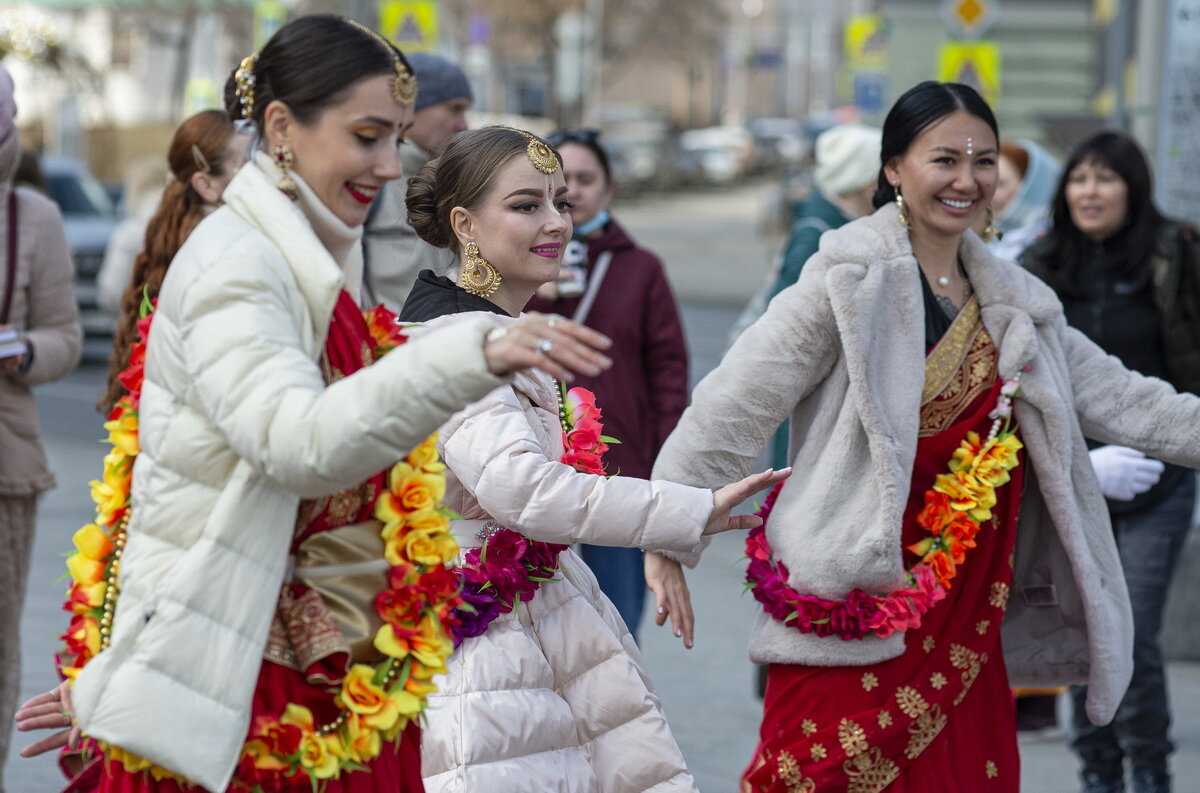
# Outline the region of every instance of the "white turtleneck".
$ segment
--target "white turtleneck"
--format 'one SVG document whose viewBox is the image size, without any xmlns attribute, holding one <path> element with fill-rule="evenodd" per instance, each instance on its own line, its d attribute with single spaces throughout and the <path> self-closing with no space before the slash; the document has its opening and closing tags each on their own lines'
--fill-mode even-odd
<svg viewBox="0 0 1200 793">
<path fill-rule="evenodd" d="M 292 170 L 291 175 L 298 188 L 299 197 L 294 203 L 304 216 L 320 241 L 344 273 L 346 290 L 357 300 L 360 296 L 363 265 L 361 242 L 363 229 L 361 225 L 353 227 L 346 224 L 327 207 L 299 174 Z M 282 172 L 267 152 L 259 150 L 254 155 L 254 165 L 262 169 L 276 184 L 282 176 Z"/>
</svg>

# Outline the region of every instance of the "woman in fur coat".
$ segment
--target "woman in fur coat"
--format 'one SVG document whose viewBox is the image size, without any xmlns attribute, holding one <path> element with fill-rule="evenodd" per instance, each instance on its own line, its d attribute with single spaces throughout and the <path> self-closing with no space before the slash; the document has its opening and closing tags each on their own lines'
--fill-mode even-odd
<svg viewBox="0 0 1200 793">
<path fill-rule="evenodd" d="M 1018 791 L 1018 758 L 1010 686 L 1088 682 L 1087 715 L 1097 724 L 1111 720 L 1130 677 L 1132 636 L 1129 601 L 1105 506 L 1083 438 L 1123 444 L 1190 467 L 1200 466 L 1200 399 L 1128 370 L 1068 324 L 1053 290 L 1017 266 L 995 258 L 970 228 L 987 211 L 997 180 L 998 136 L 994 115 L 976 92 L 963 85 L 926 82 L 903 94 L 885 120 L 876 213 L 826 234 L 797 284 L 781 293 L 703 383 L 658 460 L 655 476 L 700 486 L 749 470 L 779 423 L 790 417 L 790 459 L 798 474 L 777 492 L 764 530 L 748 539 L 748 579 L 762 608 L 751 638 L 751 658 L 769 667 L 760 744 L 743 776 L 743 791 Z M 657 559 L 664 567 L 694 560 L 699 551 Z M 691 612 L 683 596 L 670 609 Z"/>
</svg>

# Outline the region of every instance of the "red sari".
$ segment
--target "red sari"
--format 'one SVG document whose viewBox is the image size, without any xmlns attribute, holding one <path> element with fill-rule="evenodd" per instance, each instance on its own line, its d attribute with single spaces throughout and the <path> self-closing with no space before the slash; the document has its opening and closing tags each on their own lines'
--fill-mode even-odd
<svg viewBox="0 0 1200 793">
<path fill-rule="evenodd" d="M 904 654 L 896 658 L 864 667 L 812 667 L 774 663 L 768 670 L 760 743 L 741 783 L 743 793 L 1018 793 L 1019 765 L 1013 704 L 1002 653 L 1000 631 L 1012 579 L 1012 560 L 1024 467 L 1012 470 L 1010 483 L 998 488 L 992 521 L 985 522 L 945 598 L 925 615 L 920 627 L 907 632 Z M 970 300 L 940 342 L 927 354 L 919 440 L 902 531 L 904 547 L 928 536 L 914 521 L 929 489 L 969 430 L 987 436 L 1002 383 L 997 372 L 995 346 L 980 321 L 977 301 Z M 906 567 L 915 563 L 917 557 L 905 550 Z"/>
<path fill-rule="evenodd" d="M 318 724 L 331 723 L 339 711 L 332 698 L 348 666 L 348 652 L 337 652 L 323 655 L 302 671 L 264 658 L 252 704 L 251 729 L 259 717 L 278 718 L 290 702 L 310 708 Z M 321 793 L 422 793 L 419 725 L 412 721 L 395 742 L 384 742 L 381 753 L 362 771 L 349 772 L 321 784 Z M 371 520 L 376 496 L 386 487 L 383 471 L 357 487 L 300 505 L 292 551 L 295 555 L 302 542 L 317 534 Z M 336 304 L 322 362 L 328 383 L 370 365 L 375 360 L 374 343 L 362 314 L 349 294 L 343 290 Z M 74 779 L 67 791 L 97 790 L 101 793 L 204 793 L 203 788 L 179 783 L 172 779 L 154 780 L 149 772 L 127 772 L 120 762 L 99 760 Z M 306 774 L 286 779 L 258 779 L 251 763 L 241 763 L 228 790 L 237 791 L 263 790 L 267 793 L 311 793 L 313 788 Z M 309 589 L 301 584 L 285 584 L 281 604 L 291 600 L 300 602 Z M 275 648 L 280 620 L 276 622 L 269 648 Z M 310 633 L 309 640 L 315 642 L 327 637 Z M 87 778 L 96 779 L 99 786 L 86 783 Z M 282 604 L 279 616 L 287 619 Z"/>
</svg>

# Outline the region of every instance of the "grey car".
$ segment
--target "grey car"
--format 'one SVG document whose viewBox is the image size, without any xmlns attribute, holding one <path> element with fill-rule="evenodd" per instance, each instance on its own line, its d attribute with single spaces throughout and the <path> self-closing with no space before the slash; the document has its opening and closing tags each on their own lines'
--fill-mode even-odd
<svg viewBox="0 0 1200 793">
<path fill-rule="evenodd" d="M 80 321 L 86 336 L 103 336 L 111 333 L 115 322 L 113 317 L 100 309 L 97 303 L 97 278 L 108 242 L 119 221 L 116 210 L 101 184 L 80 160 L 46 155 L 41 161 L 43 173 L 52 198 L 58 205 L 63 216 L 66 235 L 73 256 L 76 273 L 76 295 L 80 310 Z"/>
</svg>

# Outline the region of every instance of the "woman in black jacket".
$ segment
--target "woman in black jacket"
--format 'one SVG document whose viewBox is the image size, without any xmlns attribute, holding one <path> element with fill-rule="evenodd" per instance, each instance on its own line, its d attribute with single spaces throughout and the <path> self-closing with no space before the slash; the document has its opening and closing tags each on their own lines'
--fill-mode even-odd
<svg viewBox="0 0 1200 793">
<path fill-rule="evenodd" d="M 1197 356 L 1200 316 L 1194 309 L 1199 298 L 1190 229 L 1164 216 L 1153 203 L 1150 169 L 1136 142 L 1122 133 L 1104 132 L 1080 143 L 1066 164 L 1053 205 L 1053 228 L 1024 254 L 1021 261 L 1054 288 L 1062 302 L 1067 321 L 1131 369 L 1166 380 L 1181 391 L 1196 391 L 1200 378 Z M 1082 760 L 1083 793 L 1118 793 L 1124 790 L 1124 760 L 1129 761 L 1134 793 L 1165 793 L 1170 787 L 1167 759 L 1173 747 L 1167 735 L 1170 720 L 1159 636 L 1165 600 L 1193 511 L 1196 481 L 1192 471 L 1151 460 L 1125 447 L 1103 446 L 1090 453 L 1108 504 L 1133 607 L 1135 632 L 1133 680 L 1114 721 L 1105 727 L 1092 726 L 1083 712 L 1083 689 L 1071 690 L 1075 706 L 1073 748 Z"/>
</svg>

